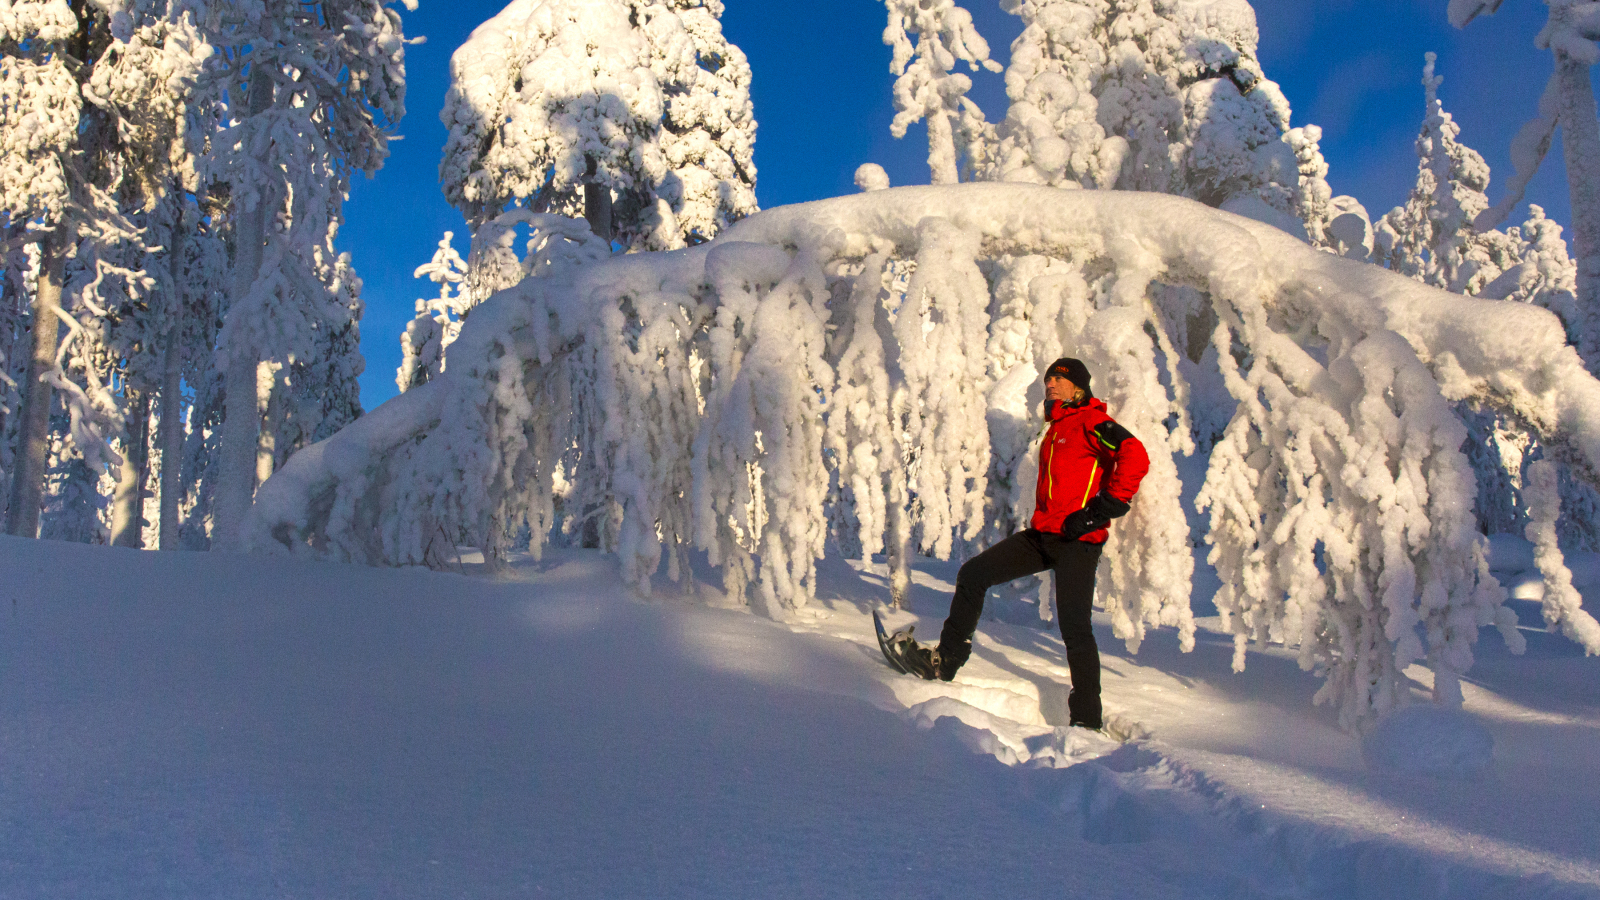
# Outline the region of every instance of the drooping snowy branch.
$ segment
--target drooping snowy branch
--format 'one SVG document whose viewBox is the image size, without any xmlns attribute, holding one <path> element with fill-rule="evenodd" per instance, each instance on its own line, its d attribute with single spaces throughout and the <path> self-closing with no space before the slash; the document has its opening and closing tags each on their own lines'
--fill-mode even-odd
<svg viewBox="0 0 1600 900">
<path fill-rule="evenodd" d="M 1174 624 L 1187 639 L 1190 551 L 1173 468 L 1189 437 L 1186 349 L 1166 333 L 1201 301 L 1214 315 L 1213 358 L 1234 409 L 1211 461 L 1205 490 L 1214 560 L 1229 587 L 1219 600 L 1241 640 L 1285 640 L 1328 679 L 1321 695 L 1351 724 L 1399 702 L 1399 671 L 1412 660 L 1433 666 L 1441 700 L 1451 701 L 1481 626 L 1510 624 L 1470 515 L 1475 489 L 1450 403 L 1470 397 L 1516 414 L 1591 481 L 1600 470 L 1600 384 L 1586 373 L 1554 316 L 1533 306 L 1475 301 L 1311 248 L 1276 229 L 1175 197 L 992 184 L 889 190 L 769 211 L 684 254 L 621 257 L 521 283 L 478 306 L 452 347 L 447 372 L 297 456 L 265 485 L 251 524 L 252 542 L 377 563 L 420 563 L 453 541 L 501 552 L 525 525 L 537 548 L 592 523 L 642 589 L 666 560 L 667 574 L 683 576 L 683 554 L 698 547 L 723 569 L 725 590 L 777 613 L 806 604 L 827 526 L 853 531 L 862 550 L 913 543 L 938 554 L 1019 504 L 1032 487 L 1018 417 L 1032 415 L 1027 385 L 1063 349 L 1084 356 L 1097 371 L 1097 392 L 1152 451 L 1152 474 L 1108 552 L 1102 596 L 1120 638 L 1135 646 L 1149 627 Z M 1038 260 L 1009 267 L 998 306 L 973 273 L 1001 258 Z"/>
<path fill-rule="evenodd" d="M 1600 625 L 1582 606 L 1582 597 L 1572 585 L 1572 577 L 1559 549 L 1556 526 L 1560 513 L 1561 498 L 1557 482 L 1557 470 L 1550 461 L 1541 460 L 1530 465 L 1527 473 L 1530 519 L 1525 536 L 1534 545 L 1536 566 L 1544 578 L 1543 617 L 1550 630 L 1558 630 L 1584 648 L 1586 655 L 1600 654 Z"/>
<path fill-rule="evenodd" d="M 954 71 L 958 62 L 965 62 L 973 73 L 981 67 L 995 73 L 1002 69 L 989 58 L 989 47 L 973 25 L 971 14 L 952 0 L 885 0 L 889 17 L 882 41 L 893 49 L 890 70 L 896 77 L 893 93 L 896 115 L 891 125 L 891 134 L 900 139 L 913 122 L 927 121 L 931 183 L 952 184 L 959 182 L 963 168 L 970 173 L 987 169 L 993 129 L 986 122 L 980 109 L 966 95 L 972 87 L 969 77 Z"/>
</svg>

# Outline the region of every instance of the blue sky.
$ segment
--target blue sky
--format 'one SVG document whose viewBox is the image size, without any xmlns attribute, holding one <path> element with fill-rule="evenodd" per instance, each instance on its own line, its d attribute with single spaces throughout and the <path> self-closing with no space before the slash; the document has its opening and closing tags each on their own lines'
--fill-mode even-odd
<svg viewBox="0 0 1600 900">
<path fill-rule="evenodd" d="M 1532 47 L 1546 10 L 1538 0 L 1506 0 L 1499 13 L 1456 31 L 1445 21 L 1446 0 L 1254 0 L 1260 32 L 1260 57 L 1267 76 L 1281 85 L 1293 108 L 1293 123 L 1321 125 L 1333 190 L 1358 197 L 1375 217 L 1403 201 L 1415 178 L 1414 137 L 1422 115 L 1421 70 L 1425 51 L 1438 52 L 1442 102 L 1462 128 L 1461 139 L 1484 155 L 1494 172 L 1489 197 L 1497 201 L 1512 170 L 1507 147 L 1519 126 L 1531 117 L 1552 67 L 1549 55 Z M 915 130 L 898 142 L 887 133 L 892 116 L 888 48 L 881 43 L 885 8 L 876 0 L 726 0 L 723 30 L 746 53 L 753 71 L 752 97 L 759 126 L 756 148 L 759 200 L 764 208 L 854 192 L 853 170 L 865 161 L 883 164 L 895 184 L 926 183 L 925 137 Z M 446 133 L 437 118 L 448 83 L 448 58 L 474 28 L 504 7 L 500 0 L 422 0 L 417 12 L 402 13 L 407 34 L 427 41 L 408 50 L 408 112 L 385 167 L 373 179 L 356 178 L 338 244 L 351 253 L 364 285 L 362 400 L 368 410 L 394 395 L 400 336 L 419 296 L 431 295 L 431 284 L 411 277 L 415 268 L 430 259 L 444 230 L 455 231 L 458 250 L 466 251 L 465 224 L 438 189 L 437 168 Z M 1021 24 L 994 0 L 962 0 L 1002 64 Z M 1527 194 L 1565 226 L 1570 210 L 1559 142 Z M 977 74 L 973 96 L 992 121 L 1003 118 L 1006 106 L 1000 75 Z"/>
</svg>

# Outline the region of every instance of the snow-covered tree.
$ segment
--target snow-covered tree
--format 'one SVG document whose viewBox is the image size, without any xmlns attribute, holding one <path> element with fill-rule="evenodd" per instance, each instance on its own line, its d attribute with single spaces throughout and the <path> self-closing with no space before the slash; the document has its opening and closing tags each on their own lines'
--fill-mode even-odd
<svg viewBox="0 0 1600 900">
<path fill-rule="evenodd" d="M 469 308 L 464 283 L 467 273 L 466 263 L 452 245 L 453 233 L 446 231 L 432 259 L 415 270 L 414 277 L 427 279 L 437 286 L 438 296 L 432 299 L 424 298 L 416 300 L 416 316 L 408 325 L 401 338 L 402 362 L 396 374 L 396 385 L 402 392 L 427 381 L 443 372 L 444 352 L 459 331 L 461 319 Z"/>
<path fill-rule="evenodd" d="M 463 261 L 451 244 L 453 233 L 446 232 L 431 262 L 415 270 L 415 277 L 427 277 L 439 287 L 438 298 L 417 300 L 417 314 L 401 337 L 403 361 L 397 373 L 397 386 L 403 391 L 426 382 L 444 371 L 446 350 L 453 343 L 470 311 L 486 298 L 529 277 L 551 275 L 566 267 L 609 257 L 611 248 L 592 233 L 584 221 L 551 214 L 538 214 L 515 208 L 478 227 L 468 259 Z M 521 255 L 514 245 L 525 233 L 526 239 Z"/>
<path fill-rule="evenodd" d="M 1576 338 L 1580 317 L 1576 304 L 1576 265 L 1563 238 L 1561 225 L 1547 218 L 1541 205 L 1530 204 L 1528 217 L 1521 226 L 1510 229 L 1509 234 L 1518 244 L 1516 255 L 1520 261 L 1478 292 L 1480 296 L 1533 303 L 1555 312 L 1567 326 L 1570 338 Z"/>
<path fill-rule="evenodd" d="M 1254 12 L 1246 0 L 1200 0 L 1177 3 L 1154 0 L 1003 0 L 1002 7 L 1023 19 L 1024 29 L 1013 45 L 1005 79 L 1011 105 L 999 129 L 992 179 L 1052 185 L 1154 191 L 1186 196 L 1300 232 L 1321 244 L 1330 198 L 1316 127 L 1291 128 L 1289 104 L 1277 85 L 1266 78 L 1256 57 L 1257 35 Z"/>
<path fill-rule="evenodd" d="M 961 180 L 963 169 L 969 175 L 987 168 L 993 130 L 976 104 L 965 96 L 971 88 L 970 78 L 953 70 L 962 61 L 975 73 L 980 67 L 996 73 L 1002 68 L 989 58 L 989 47 L 975 28 L 970 14 L 953 0 L 886 0 L 889 21 L 882 38 L 892 49 L 891 71 L 896 77 L 893 92 L 896 115 L 890 127 L 895 138 L 903 138 L 910 124 L 926 120 L 931 183 L 954 184 Z"/>
<path fill-rule="evenodd" d="M 1472 224 L 1489 206 L 1486 193 L 1491 173 L 1482 156 L 1458 140 L 1459 130 L 1437 95 L 1444 78 L 1435 74 L 1436 54 L 1428 52 L 1424 69 L 1425 115 L 1415 146 L 1419 159 L 1417 182 L 1406 203 L 1385 215 L 1376 226 L 1379 261 L 1399 273 L 1454 292 L 1476 295 L 1489 283 L 1519 262 L 1517 241 L 1497 230 L 1479 231 Z"/>
<path fill-rule="evenodd" d="M 1576 322 L 1571 322 L 1579 350 L 1592 371 L 1600 366 L 1600 121 L 1589 69 L 1600 59 L 1600 8 L 1588 0 L 1545 0 L 1550 17 L 1536 39 L 1536 45 L 1553 53 L 1555 69 L 1540 100 L 1536 118 L 1524 125 L 1510 144 L 1515 174 L 1502 201 L 1479 215 L 1475 224 L 1484 231 L 1502 224 L 1522 199 L 1526 188 L 1550 148 L 1556 127 L 1560 125 L 1573 215 L 1573 254 L 1577 261 Z M 1503 0 L 1450 0 L 1447 14 L 1452 25 L 1461 29 L 1483 13 L 1494 14 Z"/>
<path fill-rule="evenodd" d="M 1437 93 L 1443 79 L 1434 72 L 1435 54 L 1427 53 L 1423 79 L 1427 111 L 1415 146 L 1419 157 L 1418 180 L 1406 203 L 1387 214 L 1377 225 L 1375 260 L 1402 274 L 1456 293 L 1537 303 L 1558 313 L 1575 345 L 1581 320 L 1573 300 L 1573 265 L 1557 227 L 1536 206 L 1524 229 L 1499 230 L 1478 228 L 1489 205 L 1486 194 L 1491 172 L 1481 156 L 1459 141 L 1459 128 L 1444 109 Z M 1526 466 L 1544 455 L 1538 435 L 1523 421 L 1468 397 L 1458 411 L 1468 429 L 1465 448 L 1479 482 L 1476 517 L 1480 529 L 1492 534 L 1521 532 L 1532 513 L 1524 490 Z M 1560 480 L 1568 513 L 1561 518 L 1561 535 L 1569 547 L 1593 547 L 1598 539 L 1588 514 L 1600 499 L 1580 480 L 1564 475 Z"/>
<path fill-rule="evenodd" d="M 1243 655 L 1251 641 L 1283 641 L 1326 680 L 1319 696 L 1353 726 L 1406 700 L 1405 667 L 1425 661 L 1441 702 L 1456 703 L 1480 627 L 1495 625 L 1515 648 L 1522 642 L 1471 516 L 1476 487 L 1452 404 L 1473 396 L 1522 419 L 1590 481 L 1600 469 L 1600 384 L 1586 372 L 1555 317 L 1533 305 L 1469 299 L 1309 247 L 1278 229 L 1177 197 L 996 183 L 874 191 L 755 215 L 707 245 L 671 255 L 621 257 L 522 282 L 474 309 L 442 375 L 374 410 L 312 452 L 296 455 L 263 487 L 248 530 L 254 545 L 377 563 L 424 563 L 439 535 L 501 554 L 516 534 L 531 532 L 535 554 L 572 513 L 592 514 L 630 582 L 644 590 L 659 572 L 682 578 L 687 550 L 700 547 L 722 571 L 724 591 L 780 616 L 809 602 L 828 527 L 855 524 L 860 552 L 907 542 L 937 553 L 1029 500 L 1037 451 L 1026 452 L 1009 480 L 984 467 L 1037 399 L 1022 389 L 1044 365 L 1005 368 L 1026 351 L 1039 361 L 1061 348 L 1089 355 L 1096 391 L 1151 451 L 1153 472 L 1106 553 L 1100 591 L 1117 636 L 1135 648 L 1151 626 L 1176 626 L 1183 644 L 1192 640 L 1190 542 L 1171 469 L 1188 446 L 1186 414 L 1217 399 L 1190 392 L 1169 331 L 1198 304 L 1211 311 L 1212 365 L 1230 412 L 1210 459 L 1202 498 L 1212 520 L 1206 537 L 1224 586 L 1217 601 Z M 1552 589 L 1551 618 L 1596 653 L 1588 616 Z M 1541 536 L 1541 571 L 1560 584 L 1559 548 Z M 1023 259 L 1003 285 L 980 275 L 1001 259 Z"/>
<path fill-rule="evenodd" d="M 199 217 L 191 213 L 186 226 L 184 213 L 197 205 L 192 196 L 201 189 L 196 158 L 217 121 L 217 103 L 198 91 L 198 77 L 212 49 L 204 39 L 196 16 L 205 11 L 184 2 L 126 10 L 131 28 L 126 40 L 112 46 L 85 91 L 94 103 L 124 111 L 118 130 L 118 155 L 126 161 L 118 198 L 140 230 L 140 241 L 128 249 L 127 267 L 142 274 L 146 289 L 117 303 L 106 303 L 102 333 L 108 355 L 106 379 L 117 384 L 124 426 L 116 441 L 122 461 L 111 512 L 111 542 L 142 547 L 148 479 L 154 469 L 150 453 L 157 410 L 171 403 L 181 406 L 182 386 L 167 358 L 183 352 L 184 322 L 191 313 L 184 295 L 199 280 L 181 264 Z M 154 442 L 175 466 L 180 435 L 170 433 L 178 418 L 171 418 L 165 440 Z"/>
<path fill-rule="evenodd" d="M 89 60 L 69 56 L 67 46 L 85 24 L 67 3 L 28 2 L 9 5 L 0 21 L 0 135 L 5 139 L 5 152 L 0 154 L 0 200 L 12 242 L 25 241 L 36 245 L 38 261 L 30 279 L 28 363 L 22 382 L 6 522 L 6 533 L 32 537 L 37 533 L 46 468 L 55 358 L 65 264 L 75 236 L 69 221 L 73 183 L 82 181 L 78 148 L 82 99 L 76 74 Z"/>
<path fill-rule="evenodd" d="M 723 36 L 720 20 L 724 7 L 722 0 L 630 0 L 638 20 L 648 35 L 671 30 L 667 16 L 673 16 L 688 37 L 693 56 L 685 55 L 680 41 L 651 38 L 653 69 L 670 73 L 673 79 L 665 83 L 666 105 L 660 141 L 669 174 L 655 190 L 657 215 L 663 221 L 652 249 L 665 249 L 707 241 L 732 223 L 756 211 L 754 150 L 756 123 L 749 95 L 751 71 L 743 52 Z"/>
<path fill-rule="evenodd" d="M 440 117 L 450 132 L 439 173 L 447 199 L 463 212 L 474 232 L 512 207 L 587 219 L 594 234 L 625 249 L 668 249 L 706 240 L 728 224 L 754 210 L 753 120 L 748 95 L 749 71 L 743 55 L 720 35 L 720 0 L 516 0 L 478 28 L 451 58 L 452 84 Z"/>
<path fill-rule="evenodd" d="M 214 10 L 215 41 L 225 52 L 212 71 L 212 83 L 228 97 L 229 127 L 213 137 L 208 162 L 210 176 L 228 185 L 235 247 L 230 295 L 215 360 L 225 374 L 225 415 L 216 477 L 214 547 L 237 548 L 238 530 L 252 499 L 262 456 L 276 460 L 287 429 L 306 436 L 342 423 L 359 408 L 354 377 L 362 366 L 355 352 L 354 328 L 360 313 L 359 282 L 333 245 L 351 172 L 376 172 L 387 154 L 387 127 L 404 115 L 404 39 L 398 13 L 378 0 L 321 0 L 312 4 L 270 0 L 226 15 Z M 284 373 L 288 384 L 309 392 L 292 404 L 272 401 L 281 392 L 271 373 Z M 283 416 L 291 409 L 311 419 L 290 423 Z M 275 416 L 263 428 L 263 411 Z"/>
<path fill-rule="evenodd" d="M 188 4 L 159 0 L 96 4 L 29 2 L 8 6 L 0 21 L 5 86 L 0 115 L 6 140 L 3 207 L 14 240 L 37 243 L 38 251 L 29 326 L 33 339 L 17 438 L 20 452 L 11 487 L 7 526 L 13 533 L 32 534 L 36 530 L 50 413 L 57 391 L 65 407 L 74 449 L 91 469 L 123 463 L 107 444 L 123 428 L 126 410 L 105 388 L 124 363 L 118 351 L 132 321 L 147 319 L 150 279 L 138 266 L 145 235 L 134 220 L 167 190 L 167 176 L 183 155 L 186 109 L 198 69 L 209 52 Z"/>
</svg>

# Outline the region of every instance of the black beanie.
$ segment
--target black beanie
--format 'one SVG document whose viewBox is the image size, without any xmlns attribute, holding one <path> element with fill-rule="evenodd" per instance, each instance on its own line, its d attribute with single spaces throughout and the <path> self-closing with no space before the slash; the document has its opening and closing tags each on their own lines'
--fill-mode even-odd
<svg viewBox="0 0 1600 900">
<path fill-rule="evenodd" d="M 1049 366 L 1044 375 L 1046 379 L 1053 376 L 1064 377 L 1086 392 L 1092 394 L 1090 387 L 1091 375 L 1083 362 L 1077 359 L 1064 357 L 1057 360 Z"/>
</svg>

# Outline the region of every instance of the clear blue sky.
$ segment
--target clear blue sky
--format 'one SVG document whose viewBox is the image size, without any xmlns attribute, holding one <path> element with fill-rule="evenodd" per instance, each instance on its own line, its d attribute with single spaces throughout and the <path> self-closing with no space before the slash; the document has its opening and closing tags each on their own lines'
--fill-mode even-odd
<svg viewBox="0 0 1600 900">
<path fill-rule="evenodd" d="M 1422 115 L 1421 71 L 1424 51 L 1438 52 L 1442 100 L 1462 129 L 1462 140 L 1486 156 L 1494 174 L 1489 197 L 1497 202 L 1512 171 L 1507 147 L 1517 128 L 1532 115 L 1552 67 L 1549 55 L 1532 47 L 1547 10 L 1539 0 L 1506 0 L 1499 13 L 1457 31 L 1445 19 L 1446 0 L 1254 0 L 1260 32 L 1260 57 L 1267 76 L 1281 85 L 1294 110 L 1293 124 L 1320 124 L 1334 192 L 1357 196 L 1375 217 L 1403 201 L 1415 178 L 1414 137 Z M 913 130 L 903 141 L 892 140 L 889 50 L 881 42 L 885 11 L 878 0 L 726 0 L 723 30 L 748 56 L 753 72 L 753 100 L 759 127 L 756 148 L 759 200 L 764 208 L 854 192 L 853 171 L 865 161 L 883 164 L 895 184 L 926 183 L 925 136 Z M 456 232 L 458 250 L 466 252 L 465 225 L 438 190 L 437 167 L 446 132 L 437 117 L 448 85 L 448 57 L 475 27 L 504 8 L 500 0 L 422 0 L 418 12 L 402 13 L 406 34 L 427 40 L 408 51 L 408 110 L 386 167 L 372 179 L 356 178 L 338 244 L 354 257 L 367 307 L 361 326 L 367 369 L 361 380 L 363 405 L 369 410 L 395 394 L 393 379 L 400 357 L 398 340 L 419 296 L 431 295 L 432 284 L 412 278 L 413 269 L 430 259 L 444 230 Z M 1021 25 L 993 0 L 962 0 L 1002 64 Z M 1571 221 L 1559 143 L 1527 194 L 1564 225 Z M 978 74 L 973 95 L 991 120 L 1003 118 L 1006 106 L 1000 75 Z"/>
</svg>

